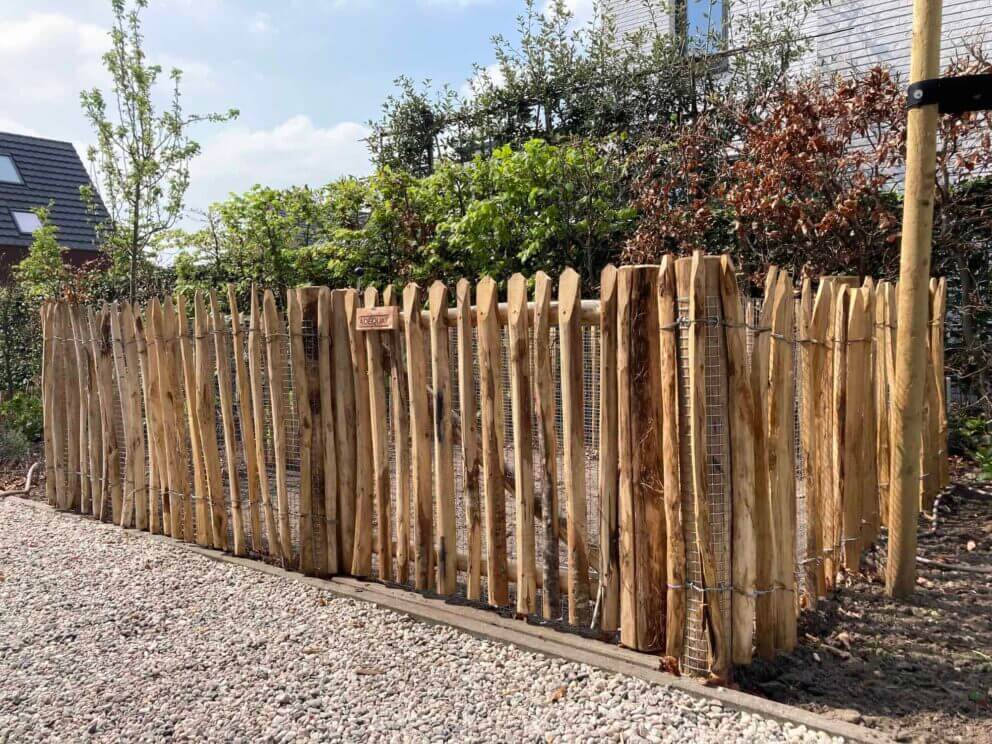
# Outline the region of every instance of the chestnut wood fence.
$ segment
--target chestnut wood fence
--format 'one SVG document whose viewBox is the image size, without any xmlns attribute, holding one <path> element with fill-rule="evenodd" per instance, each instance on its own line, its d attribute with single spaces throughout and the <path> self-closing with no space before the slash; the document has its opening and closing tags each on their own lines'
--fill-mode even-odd
<svg viewBox="0 0 992 744">
<path fill-rule="evenodd" d="M 224 312 L 216 293 L 150 301 L 145 307 L 48 303 L 42 308 L 46 492 L 50 504 L 121 525 L 270 561 L 313 575 L 352 574 L 501 607 L 567 625 L 591 626 L 628 647 L 669 656 L 688 672 L 728 677 L 731 667 L 796 645 L 797 614 L 833 588 L 839 571 L 854 571 L 886 521 L 889 453 L 888 414 L 897 318 L 894 285 L 833 276 L 795 286 L 790 276 L 771 267 L 760 303 L 743 298 L 729 257 L 696 255 L 655 265 L 604 269 L 598 299 L 583 299 L 578 274 L 566 269 L 555 285 L 548 275 L 510 277 L 503 293 L 493 279 L 396 291 L 308 288 L 290 290 L 285 298 L 253 292 L 246 314 L 229 287 Z M 933 280 L 921 500 L 926 510 L 948 481 L 943 363 L 946 283 Z M 361 328 L 370 308 L 377 308 L 373 331 Z"/>
</svg>

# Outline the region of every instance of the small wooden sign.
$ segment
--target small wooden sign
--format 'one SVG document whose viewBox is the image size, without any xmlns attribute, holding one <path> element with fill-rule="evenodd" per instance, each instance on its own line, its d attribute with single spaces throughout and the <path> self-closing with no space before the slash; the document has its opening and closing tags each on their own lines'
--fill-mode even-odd
<svg viewBox="0 0 992 744">
<path fill-rule="evenodd" d="M 373 331 L 396 330 L 398 326 L 399 308 L 395 306 L 383 306 L 385 307 L 359 308 L 356 315 L 356 326 L 358 331 Z"/>
</svg>

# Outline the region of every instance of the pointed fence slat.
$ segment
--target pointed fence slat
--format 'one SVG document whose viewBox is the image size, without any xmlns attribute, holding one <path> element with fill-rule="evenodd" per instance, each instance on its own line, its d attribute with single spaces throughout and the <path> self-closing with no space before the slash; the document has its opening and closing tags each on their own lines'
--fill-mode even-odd
<svg viewBox="0 0 992 744">
<path fill-rule="evenodd" d="M 340 572 L 338 535 L 337 444 L 334 410 L 333 373 L 331 341 L 333 332 L 332 297 L 329 288 L 321 287 L 318 296 L 318 312 L 317 330 L 319 381 L 319 395 L 321 412 L 324 482 L 324 507 L 327 573 L 333 575 Z"/>
<path fill-rule="evenodd" d="M 202 433 L 199 411 L 196 371 L 197 364 L 195 348 L 195 328 L 191 327 L 186 310 L 186 299 L 180 295 L 178 303 L 178 318 L 180 329 L 180 347 L 183 369 L 183 377 L 186 394 L 186 407 L 194 481 L 195 503 L 194 511 L 196 542 L 201 546 L 212 545 L 212 530 L 210 518 L 210 501 L 205 462 L 203 458 Z"/>
<path fill-rule="evenodd" d="M 404 355 L 403 334 L 398 326 L 385 334 L 384 343 L 389 355 L 390 403 L 392 422 L 392 431 L 396 461 L 395 479 L 396 483 L 396 577 L 398 582 L 405 583 L 409 580 L 410 552 L 411 479 L 410 466 L 410 417 L 409 393 Z M 383 304 L 387 306 L 397 305 L 398 300 L 394 287 L 390 286 L 383 292 Z M 469 599 L 478 599 L 478 594 L 471 596 L 472 587 L 470 574 Z M 467 487 L 472 485 L 469 479 Z M 468 518 L 472 519 L 470 510 Z"/>
<path fill-rule="evenodd" d="M 369 391 L 367 376 L 367 354 L 364 341 L 357 328 L 356 316 L 363 300 L 354 289 L 347 289 L 344 296 L 355 398 L 355 417 L 352 423 L 356 446 L 355 538 L 350 573 L 360 576 L 370 576 L 372 565 L 373 521 L 373 472 Z"/>
<path fill-rule="evenodd" d="M 298 423 L 299 464 L 298 501 L 299 570 L 306 574 L 314 574 L 314 562 L 312 533 L 313 497 L 312 465 L 311 460 L 313 429 L 307 369 L 307 357 L 304 340 L 300 290 L 290 289 L 287 293 L 287 313 L 292 369 L 292 397 Z"/>
<path fill-rule="evenodd" d="M 466 510 L 468 552 L 467 557 L 467 597 L 471 600 L 481 600 L 482 528 L 480 493 L 480 455 L 476 419 L 477 403 L 475 395 L 473 336 L 473 315 L 470 283 L 462 278 L 456 285 L 456 327 L 458 346 L 459 409 L 461 414 L 461 449 Z M 545 583 L 545 609 L 548 601 L 548 584 Z M 557 549 L 555 551 L 555 582 L 557 582 Z"/>
<path fill-rule="evenodd" d="M 386 582 L 393 579 L 393 566 L 390 462 L 389 453 L 389 424 L 386 394 L 386 377 L 389 363 L 381 332 L 377 331 L 363 332 L 367 356 L 374 485 L 374 493 L 377 528 L 376 550 L 378 557 L 378 577 Z M 379 294 L 373 286 L 365 290 L 364 306 L 371 309 L 379 304 Z"/>
<path fill-rule="evenodd" d="M 116 432 L 114 411 L 117 404 L 113 387 L 115 381 L 113 350 L 113 338 L 111 330 L 111 310 L 105 302 L 96 318 L 96 342 L 98 346 L 97 365 L 97 380 L 101 406 L 102 428 L 104 447 L 104 469 L 112 521 L 119 522 L 122 505 L 122 489 L 120 465 L 120 444 Z M 106 514 L 106 505 L 102 505 L 98 510 L 98 518 L 104 519 Z"/>
<path fill-rule="evenodd" d="M 503 454 L 505 433 L 503 415 L 502 348 L 498 311 L 497 284 L 492 278 L 485 277 L 478 284 L 476 290 L 477 314 L 477 330 L 480 382 L 481 410 L 481 431 L 487 560 L 488 602 L 494 606 L 505 606 L 509 600 L 504 487 L 506 476 Z M 408 355 L 410 352 L 410 343 L 408 335 Z"/>
<path fill-rule="evenodd" d="M 267 372 L 262 359 L 263 345 L 267 347 L 264 337 L 265 334 L 257 289 L 253 286 L 251 290 L 248 343 L 248 367 L 251 389 L 251 416 L 255 432 L 255 456 L 263 516 L 268 544 L 268 555 L 272 557 L 282 556 L 282 552 L 269 483 L 268 471 L 270 460 L 265 444 L 267 431 L 266 427 L 264 397 L 264 380 Z"/>
<path fill-rule="evenodd" d="M 356 439 L 354 435 L 356 415 L 355 380 L 352 368 L 348 320 L 345 304 L 346 290 L 332 290 L 331 297 L 332 356 L 334 387 L 335 444 L 338 481 L 337 485 L 338 505 L 338 563 L 340 572 L 351 572 L 354 550 L 355 534 L 356 480 Z"/>
<path fill-rule="evenodd" d="M 619 480 L 617 400 L 617 270 L 611 263 L 602 270 L 600 280 L 600 317 L 599 322 L 601 349 L 600 357 L 599 446 L 599 490 L 600 494 L 599 555 L 600 629 L 607 633 L 617 631 L 620 623 L 619 589 L 620 585 L 618 503 Z"/>
<path fill-rule="evenodd" d="M 276 307 L 275 297 L 270 290 L 266 290 L 263 296 L 262 308 L 266 349 L 267 373 L 275 470 L 276 506 L 276 516 L 280 556 L 285 566 L 291 565 L 293 560 L 293 548 L 289 516 L 288 475 L 287 470 L 287 437 L 286 424 L 288 413 L 284 396 L 287 371 L 285 362 L 288 352 L 285 328 Z"/>
</svg>

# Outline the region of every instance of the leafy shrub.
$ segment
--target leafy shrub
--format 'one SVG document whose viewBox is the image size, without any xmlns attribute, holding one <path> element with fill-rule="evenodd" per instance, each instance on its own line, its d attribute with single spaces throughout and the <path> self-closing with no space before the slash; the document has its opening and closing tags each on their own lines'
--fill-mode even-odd
<svg viewBox="0 0 992 744">
<path fill-rule="evenodd" d="M 23 460 L 28 454 L 30 450 L 30 444 L 25 436 L 18 429 L 10 429 L 0 424 L 0 461 L 9 460 Z"/>
<path fill-rule="evenodd" d="M 972 460 L 978 467 L 979 477 L 983 480 L 992 480 L 992 423 L 984 416 L 976 416 L 959 412 L 951 421 L 951 438 L 950 447 L 952 451 L 957 451 Z"/>
<path fill-rule="evenodd" d="M 20 435 L 26 443 L 37 442 L 42 438 L 43 430 L 43 421 L 42 404 L 40 396 L 31 393 L 19 392 L 9 399 L 0 404 L 0 427 L 7 431 Z"/>
</svg>

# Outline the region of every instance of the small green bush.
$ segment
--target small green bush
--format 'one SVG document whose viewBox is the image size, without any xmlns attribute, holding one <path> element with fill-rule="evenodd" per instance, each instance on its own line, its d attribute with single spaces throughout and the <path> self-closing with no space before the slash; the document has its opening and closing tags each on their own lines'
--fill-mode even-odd
<svg viewBox="0 0 992 744">
<path fill-rule="evenodd" d="M 992 481 L 992 424 L 986 415 L 970 415 L 964 412 L 958 412 L 957 416 L 952 416 L 951 425 L 951 450 L 959 452 L 970 459 L 977 465 L 979 476 L 982 480 Z"/>
<path fill-rule="evenodd" d="M 0 404 L 0 429 L 18 434 L 28 443 L 37 442 L 41 440 L 43 433 L 43 418 L 41 398 L 36 394 L 24 392 L 19 392 Z"/>
<path fill-rule="evenodd" d="M 19 430 L 6 428 L 0 424 L 0 461 L 16 461 L 25 459 L 30 451 L 30 444 L 26 437 Z"/>
</svg>

